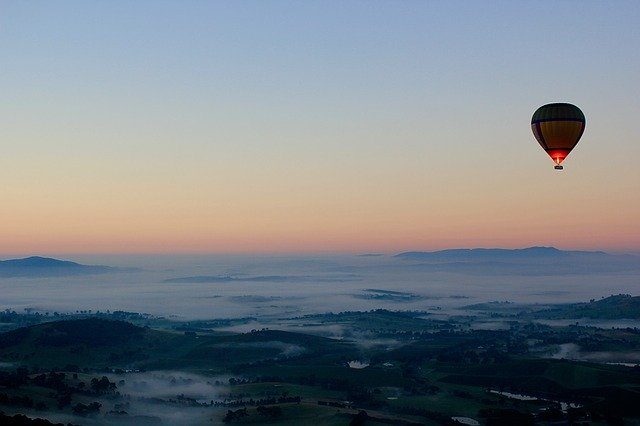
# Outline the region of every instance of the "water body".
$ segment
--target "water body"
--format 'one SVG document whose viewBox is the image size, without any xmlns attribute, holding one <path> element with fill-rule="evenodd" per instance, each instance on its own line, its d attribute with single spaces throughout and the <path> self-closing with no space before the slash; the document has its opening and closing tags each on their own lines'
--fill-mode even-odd
<svg viewBox="0 0 640 426">
<path fill-rule="evenodd" d="M 467 417 L 461 417 L 455 416 L 457 417 L 452 417 L 452 420 L 455 421 L 464 425 L 475 426 L 479 426 L 480 424 L 477 420 Z"/>
<path fill-rule="evenodd" d="M 357 360 L 353 360 L 348 362 L 348 366 L 353 369 L 363 369 L 369 366 L 370 364 L 367 362 L 365 362 Z"/>
<path fill-rule="evenodd" d="M 508 398 L 514 399 L 522 401 L 544 401 L 553 402 L 559 404 L 562 412 L 566 412 L 570 408 L 578 408 L 582 405 L 575 403 L 571 403 L 560 401 L 553 400 L 522 394 L 492 390 L 489 392 L 492 393 L 504 396 Z"/>
<path fill-rule="evenodd" d="M 640 273 L 597 274 L 545 276 L 492 274 L 491 269 L 475 274 L 462 274 L 415 267 L 391 256 L 328 255 L 324 256 L 232 256 L 224 255 L 194 256 L 56 256 L 86 264 L 98 264 L 141 269 L 135 272 L 121 272 L 97 275 L 47 278 L 0 278 L 0 309 L 13 309 L 19 311 L 29 308 L 42 312 L 73 312 L 77 310 L 123 310 L 172 317 L 178 319 L 255 317 L 266 320 L 315 313 L 376 309 L 419 310 L 444 313 L 469 304 L 496 300 L 520 303 L 548 303 L 579 302 L 619 293 L 640 294 Z M 166 282 L 183 277 L 209 277 L 191 282 Z M 372 289 L 376 289 L 376 297 L 371 297 Z M 412 297 L 398 297 L 407 294 Z"/>
</svg>

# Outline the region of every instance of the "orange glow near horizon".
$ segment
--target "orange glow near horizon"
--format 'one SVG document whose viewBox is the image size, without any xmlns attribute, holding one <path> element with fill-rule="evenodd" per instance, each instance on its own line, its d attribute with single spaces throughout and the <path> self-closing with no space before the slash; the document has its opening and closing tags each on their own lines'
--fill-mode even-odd
<svg viewBox="0 0 640 426">
<path fill-rule="evenodd" d="M 426 148 L 417 148 L 413 156 L 389 151 L 390 155 L 343 163 L 340 156 L 314 164 L 272 158 L 266 166 L 259 158 L 244 158 L 244 168 L 237 170 L 221 164 L 217 167 L 190 158 L 182 174 L 167 170 L 170 160 L 154 169 L 146 169 L 135 164 L 96 159 L 88 162 L 102 169 L 97 172 L 69 163 L 61 169 L 44 168 L 43 176 L 17 172 L 5 189 L 0 221 L 3 225 L 0 253 L 262 253 L 395 251 L 463 247 L 521 247 L 537 245 L 618 251 L 640 251 L 640 199 L 629 195 L 638 193 L 637 169 L 612 170 L 599 162 L 581 156 L 580 146 L 562 175 L 548 169 L 532 140 L 527 164 L 510 164 L 497 169 L 488 158 L 478 163 L 474 157 L 457 157 L 456 163 L 446 164 L 420 155 Z M 585 150 L 595 149 L 586 142 Z"/>
<path fill-rule="evenodd" d="M 484 175 L 485 182 L 468 180 L 469 175 L 427 176 L 381 177 L 370 185 L 361 186 L 358 181 L 320 185 L 310 192 L 283 178 L 272 184 L 259 177 L 245 188 L 202 188 L 213 192 L 205 196 L 187 185 L 161 185 L 165 192 L 112 190 L 100 195 L 89 194 L 88 189 L 47 197 L 47 186 L 15 195 L 0 213 L 0 221 L 7 225 L 0 243 L 0 253 L 274 253 L 351 252 L 425 250 L 465 247 L 497 247 L 516 248 L 538 245 L 577 249 L 601 249 L 613 251 L 638 251 L 640 238 L 636 220 L 640 207 L 638 200 L 618 201 L 630 188 L 618 187 L 615 192 L 605 187 L 590 186 L 588 190 L 575 190 L 580 175 L 586 175 L 573 163 L 566 176 L 546 176 L 541 183 L 531 182 L 523 171 L 510 170 L 512 179 L 503 181 L 496 176 Z M 548 169 L 539 163 L 540 175 Z M 545 187 L 551 184 L 557 185 L 552 192 Z M 618 202 L 619 208 L 609 208 Z"/>
</svg>

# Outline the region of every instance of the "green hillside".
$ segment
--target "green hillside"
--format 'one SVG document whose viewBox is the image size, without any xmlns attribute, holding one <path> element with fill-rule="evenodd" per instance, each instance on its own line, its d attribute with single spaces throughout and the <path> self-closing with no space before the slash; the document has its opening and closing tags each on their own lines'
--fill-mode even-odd
<svg viewBox="0 0 640 426">
<path fill-rule="evenodd" d="M 551 319 L 569 319 L 580 318 L 603 319 L 640 319 L 640 296 L 633 296 L 624 294 L 610 296 L 599 300 L 593 300 L 589 302 L 565 305 L 560 305 L 556 307 L 539 311 L 532 314 L 536 317 Z"/>
<path fill-rule="evenodd" d="M 351 350 L 349 345 L 326 338 L 295 333 L 266 330 L 243 334 L 228 335 L 218 334 L 199 335 L 155 330 L 136 326 L 126 322 L 92 318 L 88 319 L 50 322 L 23 328 L 0 334 L 0 360 L 25 365 L 47 368 L 56 367 L 61 368 L 72 365 L 90 368 L 150 369 L 155 368 L 203 369 L 208 371 L 225 370 L 236 365 L 297 356 L 316 356 L 325 353 L 339 354 Z"/>
</svg>

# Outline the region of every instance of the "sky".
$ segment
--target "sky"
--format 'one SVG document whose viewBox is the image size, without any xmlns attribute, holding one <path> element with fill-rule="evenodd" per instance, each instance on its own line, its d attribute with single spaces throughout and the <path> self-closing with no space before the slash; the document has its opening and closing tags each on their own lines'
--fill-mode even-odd
<svg viewBox="0 0 640 426">
<path fill-rule="evenodd" d="M 636 1 L 473 1 L 29 1 L 0 1 L 0 182 L 0 254 L 109 253 L 246 253 L 387 252 L 465 247 L 520 247 L 537 245 L 640 253 L 640 83 L 640 3 Z M 536 108 L 552 101 L 578 104 L 588 118 L 584 136 L 559 173 L 531 134 L 530 118 Z"/>
</svg>

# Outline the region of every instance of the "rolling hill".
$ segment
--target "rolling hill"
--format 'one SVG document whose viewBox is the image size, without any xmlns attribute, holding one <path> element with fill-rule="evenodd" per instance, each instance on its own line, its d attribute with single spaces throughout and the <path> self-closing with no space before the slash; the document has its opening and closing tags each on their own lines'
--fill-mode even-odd
<svg viewBox="0 0 640 426">
<path fill-rule="evenodd" d="M 36 256 L 24 258 L 0 261 L 0 278 L 25 277 L 40 277 L 63 276 L 98 274 L 120 271 L 124 270 L 102 265 L 85 265 L 74 262 Z"/>
<path fill-rule="evenodd" d="M 598 319 L 640 319 L 640 296 L 634 296 L 622 294 L 610 296 L 599 300 L 593 300 L 587 303 L 581 303 L 561 305 L 532 313 L 531 316 L 536 318 L 555 319 L 579 319 L 583 318 Z"/>
<path fill-rule="evenodd" d="M 239 365 L 268 360 L 283 359 L 301 356 L 321 357 L 327 354 L 345 354 L 353 351 L 353 345 L 323 337 L 283 331 L 262 330 L 241 334 L 212 334 L 179 333 L 136 326 L 127 322 L 92 318 L 49 322 L 14 330 L 0 334 L 0 360 L 17 364 L 44 367 L 60 367 L 75 365 L 88 368 L 181 369 L 220 371 Z"/>
</svg>

